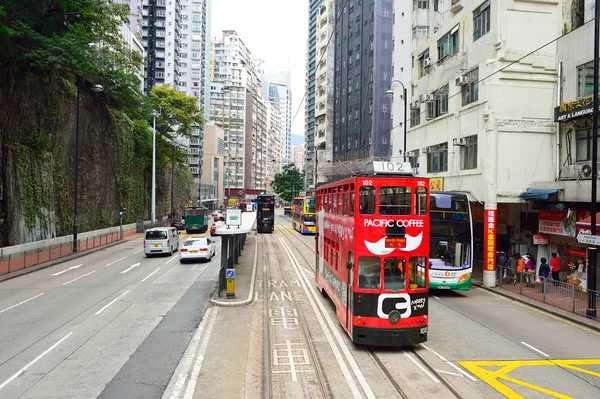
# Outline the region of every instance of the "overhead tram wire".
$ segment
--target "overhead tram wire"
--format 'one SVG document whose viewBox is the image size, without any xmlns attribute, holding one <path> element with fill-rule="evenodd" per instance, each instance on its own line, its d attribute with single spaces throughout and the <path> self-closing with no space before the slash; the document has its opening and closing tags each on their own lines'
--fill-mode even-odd
<svg viewBox="0 0 600 399">
<path fill-rule="evenodd" d="M 526 58 L 530 56 L 540 50 L 550 45 L 564 37 L 572 33 L 574 30 L 573 30 L 561 35 L 526 54 L 516 60 L 513 61 L 499 69 L 478 80 L 476 83 L 478 84 L 484 81 L 498 73 L 508 68 Z M 462 91 L 460 91 L 448 97 L 448 100 L 462 94 Z M 578 28 L 580 28 L 595 20 L 595 18 L 593 18 L 583 24 Z M 428 111 L 426 109 L 420 113 L 420 115 L 424 114 Z M 401 125 L 401 122 L 397 125 L 390 128 L 392 129 Z M 412 122 L 411 118 L 407 120 Z"/>
<path fill-rule="evenodd" d="M 347 6 L 349 0 L 345 0 L 345 2 L 341 9 L 339 14 L 336 19 L 332 32 L 329 38 L 325 47 L 327 49 L 329 46 L 332 39 L 335 34 L 335 30 L 340 20 L 343 13 Z M 298 114 L 302 108 L 302 103 L 306 98 L 308 91 L 308 87 L 307 87 L 301 100 L 300 99 L 300 104 L 292 120 L 291 124 L 292 126 Z M 323 59 L 327 53 L 326 50 L 321 56 L 317 64 L 318 65 Z"/>
</svg>

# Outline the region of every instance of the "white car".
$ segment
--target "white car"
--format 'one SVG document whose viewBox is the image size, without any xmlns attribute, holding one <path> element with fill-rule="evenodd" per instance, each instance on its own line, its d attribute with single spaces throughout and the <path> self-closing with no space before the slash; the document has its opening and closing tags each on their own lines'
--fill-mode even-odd
<svg viewBox="0 0 600 399">
<path fill-rule="evenodd" d="M 185 241 L 183 245 L 179 251 L 179 259 L 181 263 L 185 263 L 185 261 L 190 260 L 210 260 L 215 255 L 216 247 L 215 242 L 208 238 L 196 238 L 194 239 L 190 239 Z"/>
<path fill-rule="evenodd" d="M 159 254 L 166 254 L 170 256 L 179 249 L 179 233 L 175 227 L 162 227 L 160 228 L 154 228 L 146 230 L 143 245 L 145 255 L 148 257 Z"/>
</svg>

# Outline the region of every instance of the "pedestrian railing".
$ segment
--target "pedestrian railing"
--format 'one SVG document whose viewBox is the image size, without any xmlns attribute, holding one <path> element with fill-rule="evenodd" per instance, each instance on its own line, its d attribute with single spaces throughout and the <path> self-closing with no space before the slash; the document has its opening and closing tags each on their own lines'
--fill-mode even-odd
<svg viewBox="0 0 600 399">
<path fill-rule="evenodd" d="M 6 255 L 0 257 L 0 276 L 17 271 L 73 255 L 73 241 L 56 244 Z M 118 231 L 100 234 L 78 240 L 78 252 L 83 252 L 122 240 L 121 233 Z"/>
<path fill-rule="evenodd" d="M 558 308 L 582 315 L 587 317 L 590 301 L 596 301 L 595 309 L 599 308 L 600 300 L 598 292 L 563 282 L 554 280 L 550 278 L 539 278 L 534 274 L 518 273 L 509 267 L 503 266 L 497 266 L 497 283 L 499 287 L 519 294 L 532 299 L 549 305 Z"/>
</svg>

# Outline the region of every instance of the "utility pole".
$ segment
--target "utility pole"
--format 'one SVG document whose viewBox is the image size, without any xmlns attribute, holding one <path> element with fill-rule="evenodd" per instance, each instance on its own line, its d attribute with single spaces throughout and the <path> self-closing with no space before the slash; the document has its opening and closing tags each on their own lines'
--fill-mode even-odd
<svg viewBox="0 0 600 399">
<path fill-rule="evenodd" d="M 171 195 L 171 217 L 173 220 L 175 216 L 174 205 L 174 177 L 175 157 L 175 146 L 173 143 L 172 148 L 172 174 Z"/>
</svg>

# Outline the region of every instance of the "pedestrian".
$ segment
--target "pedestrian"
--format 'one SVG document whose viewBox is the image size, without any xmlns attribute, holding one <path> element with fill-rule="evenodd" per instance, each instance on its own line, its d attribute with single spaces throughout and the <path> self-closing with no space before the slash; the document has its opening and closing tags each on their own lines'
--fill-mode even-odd
<svg viewBox="0 0 600 399">
<path fill-rule="evenodd" d="M 520 282 L 522 283 L 522 277 L 525 272 L 525 257 L 521 257 L 520 253 L 517 253 L 516 256 L 518 258 L 517 262 L 516 273 L 516 277 L 518 277 Z M 518 282 L 517 281 L 517 278 L 515 278 L 514 283 Z"/>
<path fill-rule="evenodd" d="M 542 291 L 544 293 L 546 293 L 546 283 L 548 276 L 550 273 L 550 266 L 545 262 L 547 262 L 546 258 L 542 257 L 540 260 L 541 263 L 539 268 L 539 272 L 538 272 L 541 279 Z"/>
<path fill-rule="evenodd" d="M 535 265 L 533 257 L 526 255 L 525 258 L 525 265 L 527 281 L 527 286 L 529 287 L 533 287 L 535 274 Z"/>
<path fill-rule="evenodd" d="M 553 284 L 555 287 L 559 285 L 560 262 L 560 259 L 557 253 L 554 252 L 551 254 L 552 258 L 550 261 L 550 264 L 552 275 Z"/>
</svg>

